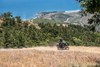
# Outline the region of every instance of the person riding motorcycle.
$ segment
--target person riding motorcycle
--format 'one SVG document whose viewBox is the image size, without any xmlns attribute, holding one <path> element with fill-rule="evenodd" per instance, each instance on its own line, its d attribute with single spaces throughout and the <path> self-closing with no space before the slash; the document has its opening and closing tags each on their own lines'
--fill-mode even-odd
<svg viewBox="0 0 100 67">
<path fill-rule="evenodd" d="M 67 46 L 66 42 L 62 39 L 61 40 L 60 38 L 59 43 L 60 48 L 64 48 L 64 46 Z"/>
</svg>

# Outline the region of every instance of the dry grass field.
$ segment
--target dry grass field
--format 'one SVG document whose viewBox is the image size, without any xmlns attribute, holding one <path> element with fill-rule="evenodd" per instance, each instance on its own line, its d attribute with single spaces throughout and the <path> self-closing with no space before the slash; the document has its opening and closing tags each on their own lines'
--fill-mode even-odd
<svg viewBox="0 0 100 67">
<path fill-rule="evenodd" d="M 93 65 L 99 64 L 100 60 L 100 48 L 98 47 L 84 47 L 80 46 L 78 47 L 74 46 L 70 46 L 70 49 L 68 50 L 57 50 L 57 48 L 55 47 L 35 47 L 31 48 L 15 49 L 0 49 L 0 67 L 93 67 Z"/>
</svg>

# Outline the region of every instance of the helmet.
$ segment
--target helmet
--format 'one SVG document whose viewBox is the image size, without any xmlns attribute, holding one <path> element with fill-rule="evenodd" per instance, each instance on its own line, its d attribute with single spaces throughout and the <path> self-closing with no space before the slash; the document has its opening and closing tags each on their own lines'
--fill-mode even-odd
<svg viewBox="0 0 100 67">
<path fill-rule="evenodd" d="M 63 40 L 63 39 L 59 39 L 61 43 Z"/>
</svg>

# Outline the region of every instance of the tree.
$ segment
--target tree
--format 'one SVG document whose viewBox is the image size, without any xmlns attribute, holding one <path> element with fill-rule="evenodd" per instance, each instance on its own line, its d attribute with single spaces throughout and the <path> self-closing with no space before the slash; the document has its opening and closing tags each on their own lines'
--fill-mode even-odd
<svg viewBox="0 0 100 67">
<path fill-rule="evenodd" d="M 96 30 L 96 25 L 97 27 L 100 23 L 100 13 L 96 13 L 89 19 L 88 20 L 89 25 L 90 23 L 91 28 L 90 28 L 94 33 Z"/>
<path fill-rule="evenodd" d="M 3 19 L 4 23 L 3 22 L 3 26 L 10 26 L 15 25 L 15 20 L 11 12 L 6 12 L 0 15 Z"/>
<path fill-rule="evenodd" d="M 22 21 L 20 16 L 16 16 L 15 19 L 17 23 L 21 23 Z"/>
<path fill-rule="evenodd" d="M 79 1 L 83 10 L 87 13 L 92 13 L 92 14 L 96 12 L 100 13 L 100 0 L 76 0 Z"/>
<path fill-rule="evenodd" d="M 90 31 L 91 29 L 94 33 L 96 30 L 96 26 L 99 25 L 100 25 L 100 0 L 76 0 L 80 2 L 78 3 L 80 3 L 83 10 L 83 12 L 87 14 L 88 13 L 93 14 L 93 16 L 89 19 L 88 23 L 90 24 L 90 29 L 91 27 Z"/>
<path fill-rule="evenodd" d="M 4 43 L 3 46 L 4 48 L 8 48 L 11 42 L 10 41 L 10 32 L 7 30 L 10 30 L 6 28 L 3 32 Z"/>
</svg>

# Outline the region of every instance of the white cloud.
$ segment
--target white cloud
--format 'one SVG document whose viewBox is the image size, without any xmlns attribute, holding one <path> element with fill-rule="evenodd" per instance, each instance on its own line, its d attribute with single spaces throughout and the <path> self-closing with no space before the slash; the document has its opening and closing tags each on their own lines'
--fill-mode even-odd
<svg viewBox="0 0 100 67">
<path fill-rule="evenodd" d="M 82 10 L 69 10 L 64 12 L 66 13 L 64 14 L 69 13 L 78 12 Z"/>
</svg>

